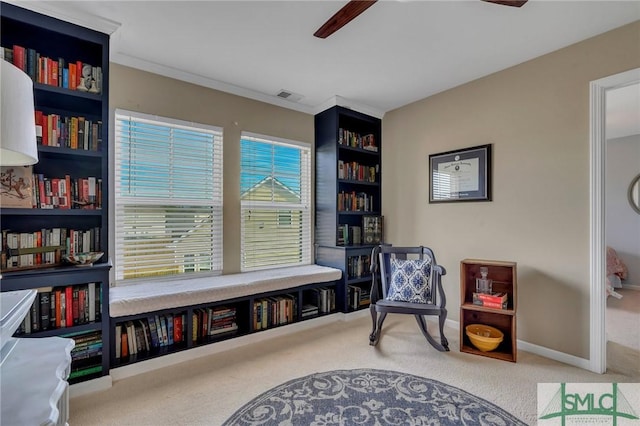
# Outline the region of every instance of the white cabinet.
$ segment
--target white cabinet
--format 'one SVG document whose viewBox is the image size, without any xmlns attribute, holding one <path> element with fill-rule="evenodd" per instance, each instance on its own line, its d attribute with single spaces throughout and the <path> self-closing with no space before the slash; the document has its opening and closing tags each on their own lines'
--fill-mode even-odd
<svg viewBox="0 0 640 426">
<path fill-rule="evenodd" d="M 35 290 L 0 293 L 0 300 L 2 323 L 2 346 L 0 362 L 0 396 L 2 400 L 0 419 L 1 425 L 67 425 L 68 416 L 68 384 L 66 380 L 70 372 L 71 358 L 70 354 L 75 344 L 72 339 L 57 337 L 31 338 L 9 338 L 26 313 L 25 305 L 29 308 L 35 296 Z"/>
</svg>

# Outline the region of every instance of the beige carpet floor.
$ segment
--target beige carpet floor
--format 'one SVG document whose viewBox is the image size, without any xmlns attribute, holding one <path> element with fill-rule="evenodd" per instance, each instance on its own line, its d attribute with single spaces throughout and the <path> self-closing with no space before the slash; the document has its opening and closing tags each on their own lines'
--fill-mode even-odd
<svg viewBox="0 0 640 426">
<path fill-rule="evenodd" d="M 219 425 L 240 407 L 261 393 L 288 380 L 317 372 L 340 369 L 371 368 L 399 371 L 434 379 L 462 389 L 502 407 L 528 424 L 536 424 L 537 402 L 537 383 L 580 382 L 638 382 L 640 378 L 615 373 L 600 375 L 522 351 L 518 352 L 518 363 L 513 363 L 460 352 L 457 330 L 446 328 L 452 352 L 441 353 L 432 348 L 422 336 L 414 319 L 407 316 L 389 315 L 379 344 L 376 348 L 369 346 L 370 317 L 358 313 L 349 315 L 345 321 L 338 321 L 244 346 L 116 381 L 110 389 L 74 398 L 70 402 L 70 425 Z"/>
</svg>

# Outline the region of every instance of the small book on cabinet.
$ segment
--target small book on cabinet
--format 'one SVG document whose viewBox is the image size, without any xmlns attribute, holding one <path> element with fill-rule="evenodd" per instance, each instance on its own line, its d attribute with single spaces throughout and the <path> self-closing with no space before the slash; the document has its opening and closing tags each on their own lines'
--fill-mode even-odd
<svg viewBox="0 0 640 426">
<path fill-rule="evenodd" d="M 508 293 L 492 293 L 490 294 L 473 292 L 472 297 L 472 302 L 474 305 L 497 309 L 508 309 Z"/>
</svg>

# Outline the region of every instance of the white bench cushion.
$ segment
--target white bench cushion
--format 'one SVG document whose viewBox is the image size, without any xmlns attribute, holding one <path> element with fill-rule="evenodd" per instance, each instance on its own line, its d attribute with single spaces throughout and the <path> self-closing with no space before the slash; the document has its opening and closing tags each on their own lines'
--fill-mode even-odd
<svg viewBox="0 0 640 426">
<path fill-rule="evenodd" d="M 109 301 L 110 317 L 118 317 L 132 315 L 160 310 L 215 302 L 268 292 L 289 289 L 308 284 L 330 282 L 341 279 L 342 274 L 341 270 L 334 268 L 317 265 L 299 266 L 191 279 L 176 279 L 157 282 L 115 287 L 109 290 Z"/>
</svg>

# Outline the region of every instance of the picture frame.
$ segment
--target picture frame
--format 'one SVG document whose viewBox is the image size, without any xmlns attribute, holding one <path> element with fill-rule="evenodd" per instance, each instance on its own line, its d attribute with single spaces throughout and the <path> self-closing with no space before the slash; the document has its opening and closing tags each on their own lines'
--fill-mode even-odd
<svg viewBox="0 0 640 426">
<path fill-rule="evenodd" d="M 429 155 L 429 203 L 461 202 L 476 201 L 492 201 L 492 184 L 491 180 L 492 168 L 492 144 L 478 146 Z"/>
<path fill-rule="evenodd" d="M 4 166 L 0 168 L 0 206 L 3 208 L 33 208 L 33 193 L 34 189 L 32 183 L 33 170 L 32 166 Z"/>
<path fill-rule="evenodd" d="M 383 243 L 383 217 L 376 215 L 367 215 L 363 217 L 362 222 L 363 244 L 368 245 L 377 245 Z"/>
</svg>

